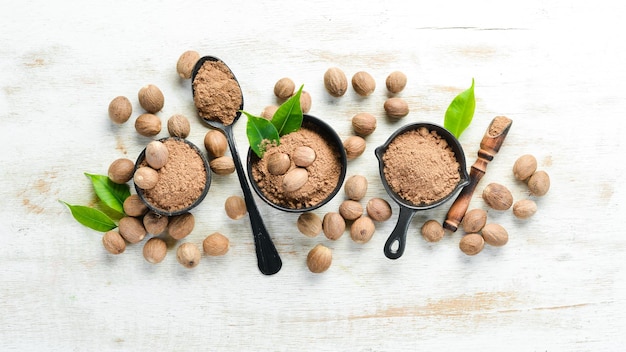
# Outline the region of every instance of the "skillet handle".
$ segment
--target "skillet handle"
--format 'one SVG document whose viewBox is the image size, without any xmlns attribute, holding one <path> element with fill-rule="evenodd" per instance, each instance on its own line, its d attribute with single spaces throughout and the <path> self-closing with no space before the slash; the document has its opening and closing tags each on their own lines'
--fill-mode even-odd
<svg viewBox="0 0 626 352">
<path fill-rule="evenodd" d="M 394 229 L 386 241 L 384 248 L 384 253 L 387 258 L 392 259 L 397 259 L 402 256 L 405 249 L 407 232 L 411 221 L 416 211 L 416 210 L 405 207 L 401 205 L 397 223 Z"/>
</svg>

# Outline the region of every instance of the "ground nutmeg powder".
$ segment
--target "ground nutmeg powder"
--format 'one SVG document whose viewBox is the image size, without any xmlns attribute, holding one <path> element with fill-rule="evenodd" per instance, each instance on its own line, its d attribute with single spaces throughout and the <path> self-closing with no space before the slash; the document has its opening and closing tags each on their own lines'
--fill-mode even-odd
<svg viewBox="0 0 626 352">
<path fill-rule="evenodd" d="M 241 108 L 243 100 L 241 89 L 233 74 L 227 66 L 221 61 L 211 61 L 209 60 L 204 62 L 198 71 L 193 81 L 194 97 L 194 103 L 201 118 L 208 120 L 220 122 L 225 125 L 229 125 L 233 123 L 237 113 Z"/>
<path fill-rule="evenodd" d="M 449 195 L 456 187 L 460 180 L 459 165 L 454 153 L 445 139 L 440 136 L 436 131 L 429 131 L 425 126 L 417 129 L 405 132 L 394 138 L 383 155 L 384 167 L 383 171 L 385 179 L 392 190 L 405 200 L 414 205 L 419 206 L 431 204 Z"/>
</svg>

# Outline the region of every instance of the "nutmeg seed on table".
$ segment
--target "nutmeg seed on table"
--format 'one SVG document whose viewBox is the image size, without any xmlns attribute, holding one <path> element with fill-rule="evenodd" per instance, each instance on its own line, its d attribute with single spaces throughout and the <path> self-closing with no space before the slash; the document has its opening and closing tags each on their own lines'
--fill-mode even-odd
<svg viewBox="0 0 626 352">
<path fill-rule="evenodd" d="M 366 146 L 366 142 L 362 137 L 358 136 L 351 136 L 344 140 L 343 144 L 346 154 L 348 160 L 352 160 L 362 155 L 365 150 Z"/>
<path fill-rule="evenodd" d="M 362 216 L 355 220 L 350 227 L 350 236 L 353 241 L 357 243 L 362 244 L 366 243 L 370 241 L 375 231 L 375 224 L 370 218 L 366 216 Z"/>
<path fill-rule="evenodd" d="M 359 113 L 355 115 L 351 119 L 353 129 L 356 134 L 362 137 L 368 136 L 373 133 L 376 128 L 377 122 L 376 117 L 371 114 L 367 113 Z"/>
<path fill-rule="evenodd" d="M 307 266 L 312 273 L 321 273 L 326 271 L 331 266 L 332 260 L 332 251 L 327 247 L 321 244 L 317 244 L 316 246 L 309 251 L 306 262 Z"/>
<path fill-rule="evenodd" d="M 407 83 L 407 76 L 403 72 L 399 71 L 395 71 L 390 73 L 386 79 L 386 86 L 389 92 L 395 94 L 401 92 L 405 87 Z"/>
<path fill-rule="evenodd" d="M 203 250 L 207 255 L 212 256 L 220 256 L 224 255 L 228 252 L 230 245 L 229 239 L 225 236 L 218 232 L 216 232 L 211 234 L 204 239 L 202 244 Z"/>
<path fill-rule="evenodd" d="M 119 232 L 114 230 L 110 230 L 105 233 L 102 238 L 102 242 L 105 249 L 110 253 L 116 255 L 120 254 L 124 252 L 126 248 L 126 243 L 123 237 L 119 233 Z"/>
<path fill-rule="evenodd" d="M 501 210 L 501 211 L 509 209 L 512 205 L 513 201 L 513 197 L 510 191 L 504 186 L 500 184 L 496 183 L 489 183 L 484 189 L 482 195 L 483 199 L 487 205 L 496 210 Z"/>
<path fill-rule="evenodd" d="M 301 233 L 308 237 L 315 237 L 322 232 L 322 219 L 316 214 L 312 212 L 306 212 L 299 215 L 297 222 L 297 227 Z"/>
<path fill-rule="evenodd" d="M 192 268 L 196 267 L 199 263 L 201 259 L 201 255 L 200 251 L 196 245 L 188 242 L 182 244 L 178 247 L 176 252 L 177 260 L 180 264 L 187 268 Z"/>
<path fill-rule="evenodd" d="M 340 69 L 336 67 L 331 67 L 325 72 L 324 77 L 324 86 L 331 96 L 336 97 L 341 97 L 346 93 L 348 84 L 347 78 L 344 72 Z"/>
<path fill-rule="evenodd" d="M 472 256 L 477 254 L 483 250 L 485 241 L 481 234 L 473 233 L 471 234 L 467 234 L 462 237 L 459 243 L 459 247 L 463 253 L 467 255 Z"/>
<path fill-rule="evenodd" d="M 309 112 L 311 108 L 312 102 L 311 96 L 309 92 L 304 90 L 301 92 L 300 101 L 301 109 L 304 114 L 308 113 Z"/>
<path fill-rule="evenodd" d="M 263 110 L 260 115 L 260 117 L 262 117 L 268 120 L 272 120 L 273 117 L 278 108 L 278 106 L 274 105 L 267 105 Z M 301 104 L 302 106 L 302 101 Z"/>
<path fill-rule="evenodd" d="M 126 198 L 123 203 L 123 209 L 125 214 L 129 216 L 135 217 L 139 217 L 144 215 L 148 210 L 147 206 L 145 204 L 137 194 L 132 194 Z"/>
<path fill-rule="evenodd" d="M 170 117 L 167 122 L 167 126 L 168 132 L 172 137 L 187 138 L 190 133 L 190 123 L 188 119 L 184 115 L 180 114 L 175 114 Z"/>
<path fill-rule="evenodd" d="M 274 88 L 274 93 L 277 98 L 281 100 L 286 100 L 294 94 L 295 88 L 295 83 L 289 77 L 285 77 L 280 79 L 275 83 Z"/>
<path fill-rule="evenodd" d="M 228 147 L 228 142 L 225 136 L 221 131 L 217 130 L 210 130 L 205 134 L 204 143 L 206 149 L 209 154 L 212 158 L 216 158 L 224 156 L 226 151 Z"/>
<path fill-rule="evenodd" d="M 156 264 L 162 262 L 165 257 L 167 253 L 167 246 L 164 240 L 160 238 L 154 237 L 148 240 L 144 245 L 143 250 L 143 255 L 146 261 L 152 264 Z"/>
<path fill-rule="evenodd" d="M 509 237 L 507 231 L 501 225 L 493 223 L 485 225 L 482 230 L 482 235 L 484 239 L 484 242 L 492 246 L 502 246 L 508 243 L 508 239 Z"/>
<path fill-rule="evenodd" d="M 364 71 L 359 71 L 353 75 L 351 82 L 354 90 L 358 94 L 362 96 L 367 96 L 374 92 L 376 85 L 374 78 L 368 73 Z"/>
<path fill-rule="evenodd" d="M 513 168 L 514 177 L 520 181 L 525 181 L 536 171 L 537 167 L 537 160 L 533 155 L 527 154 L 519 157 L 515 162 Z"/>
<path fill-rule="evenodd" d="M 404 99 L 396 97 L 392 97 L 385 101 L 383 106 L 386 113 L 389 118 L 395 119 L 399 119 L 407 116 L 409 112 L 409 108 L 408 104 Z"/>
<path fill-rule="evenodd" d="M 127 158 L 119 158 L 111 163 L 108 169 L 108 176 L 111 181 L 118 184 L 122 184 L 126 183 L 132 179 L 134 171 L 135 166 L 133 161 Z"/>
<path fill-rule="evenodd" d="M 144 215 L 143 219 L 143 223 L 144 227 L 148 233 L 154 235 L 158 235 L 164 232 L 167 228 L 169 221 L 168 217 L 164 215 L 159 214 L 152 211 L 150 211 Z"/>
<path fill-rule="evenodd" d="M 529 218 L 535 214 L 537 210 L 537 205 L 533 200 L 527 199 L 517 201 L 513 205 L 513 213 L 517 218 L 521 219 L 525 219 Z"/>
<path fill-rule="evenodd" d="M 118 228 L 119 234 L 128 242 L 132 244 L 137 243 L 144 239 L 146 235 L 146 231 L 141 221 L 134 217 L 126 216 L 119 220 Z"/>
<path fill-rule="evenodd" d="M 135 128 L 138 133 L 143 136 L 147 137 L 151 137 L 157 135 L 161 130 L 161 121 L 159 117 L 153 114 L 149 113 L 145 113 L 138 116 L 135 122 Z"/>
<path fill-rule="evenodd" d="M 432 219 L 427 221 L 423 224 L 421 229 L 421 233 L 424 239 L 428 242 L 438 242 L 444 237 L 445 231 L 442 225 L 437 221 Z"/>
<path fill-rule="evenodd" d="M 245 202 L 243 198 L 239 196 L 231 196 L 226 199 L 224 207 L 227 215 L 230 219 L 237 220 L 243 218 L 247 214 L 247 210 Z"/>
<path fill-rule="evenodd" d="M 365 176 L 359 175 L 352 175 L 345 181 L 344 186 L 344 191 L 347 198 L 353 200 L 358 201 L 362 199 L 365 195 L 367 191 L 368 187 L 368 182 Z"/>
<path fill-rule="evenodd" d="M 177 72 L 181 78 L 186 79 L 190 79 L 192 74 L 193 69 L 195 65 L 200 58 L 199 52 L 193 50 L 189 50 L 182 53 L 177 62 L 176 68 Z"/>
<path fill-rule="evenodd" d="M 192 213 L 184 213 L 184 214 L 173 216 L 169 218 L 168 230 L 169 236 L 177 240 L 183 239 L 190 234 L 193 230 L 195 226 L 195 218 Z"/>
<path fill-rule="evenodd" d="M 324 215 L 322 222 L 322 229 L 326 237 L 330 240 L 336 240 L 340 238 L 343 234 L 346 228 L 346 224 L 344 218 L 337 212 L 329 212 Z"/>
<path fill-rule="evenodd" d="M 152 84 L 148 84 L 140 89 L 138 93 L 138 99 L 141 106 L 145 111 L 149 113 L 154 114 L 158 112 L 163 108 L 164 104 L 164 97 L 162 92 L 156 85 Z"/>
<path fill-rule="evenodd" d="M 363 215 L 363 208 L 361 204 L 357 201 L 351 200 L 344 200 L 339 207 L 339 212 L 342 217 L 346 220 L 355 220 Z"/>
<path fill-rule="evenodd" d="M 543 196 L 549 191 L 550 185 L 550 179 L 548 174 L 544 171 L 536 171 L 528 180 L 528 187 L 532 195 L 539 197 Z"/>
<path fill-rule="evenodd" d="M 122 124 L 128 121 L 132 113 L 132 105 L 128 98 L 124 96 L 117 96 L 109 103 L 108 110 L 109 116 L 112 121 L 117 124 Z"/>
<path fill-rule="evenodd" d="M 375 197 L 376 198 L 371 198 L 368 202 L 366 206 L 366 211 L 368 215 L 372 220 L 380 222 L 386 221 L 390 218 L 392 214 L 392 210 L 390 204 L 385 200 L 381 198 Z"/>
<path fill-rule="evenodd" d="M 232 174 L 235 170 L 235 166 L 232 157 L 224 155 L 224 156 L 217 157 L 213 159 L 209 162 L 209 166 L 214 173 L 218 175 L 225 175 Z"/>
<path fill-rule="evenodd" d="M 463 229 L 466 233 L 478 233 L 485 226 L 487 219 L 487 212 L 482 209 L 476 208 L 468 211 L 464 216 L 461 224 Z"/>
</svg>

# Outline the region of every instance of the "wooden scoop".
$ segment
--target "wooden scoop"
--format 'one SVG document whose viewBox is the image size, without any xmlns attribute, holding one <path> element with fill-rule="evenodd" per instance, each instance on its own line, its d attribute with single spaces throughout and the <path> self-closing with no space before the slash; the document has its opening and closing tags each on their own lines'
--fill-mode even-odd
<svg viewBox="0 0 626 352">
<path fill-rule="evenodd" d="M 443 227 L 455 233 L 467 210 L 473 194 L 478 183 L 485 173 L 488 164 L 498 152 L 512 124 L 512 120 L 504 116 L 497 116 L 491 122 L 480 144 L 477 161 L 472 165 L 470 173 L 470 182 L 462 190 L 455 201 L 451 206 L 447 214 L 446 219 L 443 224 Z"/>
</svg>

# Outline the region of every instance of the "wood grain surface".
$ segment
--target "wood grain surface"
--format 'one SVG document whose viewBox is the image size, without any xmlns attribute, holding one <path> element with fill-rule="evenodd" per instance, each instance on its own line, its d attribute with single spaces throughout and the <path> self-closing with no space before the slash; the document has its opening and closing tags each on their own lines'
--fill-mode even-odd
<svg viewBox="0 0 626 352">
<path fill-rule="evenodd" d="M 613 1 L 445 1 L 410 4 L 399 1 L 177 1 L 83 2 L 75 4 L 35 0 L 4 4 L 0 16 L 0 126 L 5 142 L 0 157 L 0 238 L 0 351 L 269 351 L 318 350 L 339 351 L 618 351 L 626 344 L 626 274 L 624 220 L 624 94 L 626 45 L 623 39 L 625 4 Z M 523 154 L 534 154 L 553 182 L 548 195 L 537 199 L 538 214 L 525 221 L 515 219 L 511 211 L 488 211 L 488 221 L 502 224 L 511 235 L 507 246 L 489 248 L 470 258 L 457 248 L 463 231 L 448 234 L 439 243 L 427 243 L 418 229 L 428 218 L 443 221 L 450 204 L 416 214 L 410 225 L 406 250 L 399 260 L 388 260 L 382 248 L 397 219 L 398 206 L 392 202 L 393 217 L 378 225 L 372 241 L 356 245 L 347 232 L 337 241 L 302 236 L 295 227 L 297 214 L 281 213 L 256 199 L 283 262 L 283 270 L 271 277 L 258 271 L 248 219 L 230 220 L 222 207 L 227 196 L 242 194 L 235 175 L 215 176 L 206 200 L 192 211 L 197 220 L 193 233 L 182 241 L 198 244 L 216 230 L 230 237 L 231 249 L 224 257 L 203 257 L 198 267 L 189 271 L 176 262 L 174 244 L 161 264 L 151 265 L 142 258 L 142 243 L 131 245 L 119 256 L 108 255 L 101 243 L 101 234 L 77 224 L 61 201 L 92 206 L 97 201 L 85 172 L 105 174 L 110 163 L 119 157 L 135 158 L 150 140 L 135 133 L 133 122 L 141 111 L 136 92 L 149 82 L 160 87 L 165 97 L 162 121 L 179 112 L 191 119 L 190 141 L 200 146 L 208 129 L 198 119 L 192 102 L 190 82 L 176 76 L 176 60 L 186 49 L 221 58 L 229 65 L 241 83 L 247 111 L 259 114 L 266 105 L 275 104 L 272 85 L 282 77 L 290 77 L 312 95 L 311 114 L 329 122 L 343 139 L 353 134 L 349 119 L 358 112 L 369 112 L 378 117 L 378 128 L 367 140 L 366 153 L 348 164 L 348 175 L 363 174 L 370 181 L 366 197 L 389 198 L 381 185 L 374 149 L 405 123 L 421 121 L 441 124 L 449 102 L 475 79 L 476 111 L 473 122 L 460 138 L 469 165 L 474 162 L 484 130 L 497 114 L 514 120 L 506 140 L 477 187 L 469 208 L 487 208 L 479 194 L 490 181 L 507 185 L 516 200 L 530 198 L 527 187 L 513 178 L 512 163 Z M 350 88 L 344 97 L 334 99 L 324 90 L 322 74 L 331 66 L 341 67 L 349 77 L 364 69 L 376 79 L 376 92 L 363 99 Z M 399 95 L 409 103 L 410 114 L 398 122 L 384 118 L 385 76 L 397 69 L 408 75 L 408 85 Z M 307 252 L 319 242 L 333 249 L 333 265 L 323 274 L 310 274 L 305 263 Z M 134 107 L 130 122 L 114 126 L 106 115 L 109 102 L 117 95 L 128 96 Z M 244 118 L 235 127 L 237 146 L 243 157 L 248 149 Z M 335 212 L 344 197 L 342 193 L 315 213 Z"/>
</svg>

